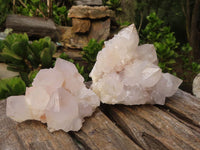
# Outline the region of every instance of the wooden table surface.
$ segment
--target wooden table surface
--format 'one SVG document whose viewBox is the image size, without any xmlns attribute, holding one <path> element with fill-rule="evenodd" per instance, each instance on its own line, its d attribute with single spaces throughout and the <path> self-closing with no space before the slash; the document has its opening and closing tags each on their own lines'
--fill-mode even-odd
<svg viewBox="0 0 200 150">
<path fill-rule="evenodd" d="M 185 92 L 180 90 L 178 90 L 175 95 L 167 99 L 165 106 L 151 105 L 135 106 L 113 105 L 101 105 L 91 117 L 87 118 L 79 132 L 72 132 L 66 133 L 62 131 L 59 131 L 51 133 L 46 129 L 46 125 L 36 121 L 26 121 L 22 123 L 17 123 L 6 116 L 6 101 L 4 100 L 0 101 L 0 150 L 135 150 L 139 149 L 154 150 L 166 150 L 170 149 L 179 150 L 185 149 L 186 150 L 200 149 L 200 100 Z"/>
</svg>

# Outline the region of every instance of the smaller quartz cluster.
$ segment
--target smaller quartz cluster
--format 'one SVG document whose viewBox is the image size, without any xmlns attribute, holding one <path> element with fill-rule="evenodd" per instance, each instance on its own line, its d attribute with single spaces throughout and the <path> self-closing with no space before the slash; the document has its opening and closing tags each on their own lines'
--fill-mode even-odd
<svg viewBox="0 0 200 150">
<path fill-rule="evenodd" d="M 27 88 L 25 95 L 19 96 L 12 96 L 7 98 L 7 107 L 6 112 L 9 117 L 18 122 L 21 122 L 27 120 L 38 120 L 42 122 L 47 124 L 49 130 L 53 131 L 61 129 L 67 132 L 70 131 L 77 131 L 82 127 L 83 118 L 92 114 L 96 107 L 100 105 L 99 97 L 91 90 L 86 88 L 85 86 L 83 77 L 79 74 L 74 64 L 70 62 L 58 58 L 55 64 L 55 67 L 50 69 L 43 69 L 39 71 L 34 80 L 31 87 Z"/>
<path fill-rule="evenodd" d="M 162 73 L 161 69 L 158 66 L 158 62 L 156 52 L 154 46 L 151 44 L 145 44 L 138 47 L 139 39 L 134 23 L 128 27 L 119 32 L 114 38 L 106 42 L 105 43 L 105 47 L 99 52 L 97 56 L 97 60 L 92 71 L 91 70 L 90 76 L 93 80 L 92 89 L 100 98 L 103 103 L 112 104 L 124 104 L 128 105 L 151 104 L 159 104 L 163 105 L 165 102 L 165 98 L 173 95 L 177 90 L 182 81 L 178 78 L 168 73 Z"/>
</svg>

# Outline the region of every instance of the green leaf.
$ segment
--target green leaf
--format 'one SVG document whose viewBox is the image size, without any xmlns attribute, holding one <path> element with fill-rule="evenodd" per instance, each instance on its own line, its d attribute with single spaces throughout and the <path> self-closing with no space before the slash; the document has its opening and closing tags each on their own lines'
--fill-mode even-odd
<svg viewBox="0 0 200 150">
<path fill-rule="evenodd" d="M 169 64 L 175 64 L 177 62 L 173 59 L 171 59 L 166 63 Z"/>
<path fill-rule="evenodd" d="M 122 10 L 122 8 L 117 8 L 116 10 L 121 12 Z"/>
<path fill-rule="evenodd" d="M 52 58 L 51 51 L 47 48 L 45 48 L 42 52 L 40 56 L 41 60 L 41 63 L 43 68 L 47 68 L 51 67 L 52 63 Z"/>
<path fill-rule="evenodd" d="M 63 7 L 58 7 L 57 11 L 61 14 L 64 14 L 67 10 L 65 6 L 61 6 Z"/>
<path fill-rule="evenodd" d="M 16 60 L 21 61 L 22 59 L 23 58 L 17 55 L 11 51 L 5 48 L 4 48 L 2 53 L 0 53 L 0 55 L 6 59 L 7 60 L 12 62 L 12 60 Z"/>
<path fill-rule="evenodd" d="M 28 77 L 28 73 L 26 72 L 19 72 L 20 74 L 21 79 L 23 80 L 27 87 L 28 87 L 32 84 L 31 83 Z"/>
<path fill-rule="evenodd" d="M 27 43 L 23 41 L 17 41 L 19 42 L 14 42 L 16 43 L 12 44 L 11 49 L 14 53 L 23 58 L 25 58 L 27 55 L 27 49 L 28 43 Z"/>
<path fill-rule="evenodd" d="M 12 78 L 1 79 L 0 82 L 0 99 L 4 99 L 8 97 L 8 96 L 17 95 L 21 95 L 25 93 L 26 86 L 25 85 L 25 84 L 21 78 L 17 77 L 14 77 Z"/>
<path fill-rule="evenodd" d="M 31 0 L 32 3 L 36 4 L 40 2 L 40 0 Z"/>
<path fill-rule="evenodd" d="M 50 42 L 49 48 L 51 52 L 51 56 L 52 55 L 56 52 L 56 45 L 52 42 Z"/>
<path fill-rule="evenodd" d="M 32 83 L 34 78 L 35 78 L 37 74 L 39 71 L 37 70 L 33 70 L 35 71 L 31 71 L 28 76 L 30 82 Z"/>
<path fill-rule="evenodd" d="M 8 70 L 16 72 L 20 72 L 25 71 L 25 68 L 23 64 L 19 64 L 7 63 L 8 64 L 7 69 Z"/>
</svg>

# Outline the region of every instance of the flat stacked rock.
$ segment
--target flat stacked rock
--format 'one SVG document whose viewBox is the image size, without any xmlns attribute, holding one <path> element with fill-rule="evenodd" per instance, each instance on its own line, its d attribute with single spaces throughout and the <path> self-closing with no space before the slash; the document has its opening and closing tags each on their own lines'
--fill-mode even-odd
<svg viewBox="0 0 200 150">
<path fill-rule="evenodd" d="M 76 33 L 84 33 L 89 32 L 91 24 L 91 21 L 86 19 L 85 20 L 76 18 L 73 18 L 72 21 L 73 27 L 73 31 Z"/>
<path fill-rule="evenodd" d="M 87 6 L 80 5 L 76 6 L 71 6 L 73 7 L 69 10 L 68 17 L 73 19 L 72 20 L 72 27 L 64 27 L 60 28 L 62 35 L 61 39 L 64 44 L 65 47 L 77 49 L 81 49 L 87 45 L 89 41 L 89 40 L 93 38 L 97 40 L 97 41 L 106 40 L 110 34 L 110 26 L 111 22 L 109 18 L 114 17 L 114 12 L 109 9 L 108 7 L 102 6 L 97 6 L 91 7 L 93 6 Z"/>
<path fill-rule="evenodd" d="M 94 6 L 98 6 L 102 5 L 102 0 L 74 0 L 75 4 L 78 5 L 87 5 Z"/>
<path fill-rule="evenodd" d="M 72 6 L 72 7 L 69 11 L 68 17 L 73 18 L 90 19 L 101 19 L 107 17 L 112 17 L 113 15 L 113 11 L 108 8 L 109 7 L 103 6 L 101 6 L 97 7 L 99 6 L 94 7 L 88 6 Z"/>
</svg>

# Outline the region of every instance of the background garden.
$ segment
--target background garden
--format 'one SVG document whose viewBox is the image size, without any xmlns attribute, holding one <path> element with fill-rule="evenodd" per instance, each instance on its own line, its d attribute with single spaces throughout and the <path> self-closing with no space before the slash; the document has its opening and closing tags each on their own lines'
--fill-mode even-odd
<svg viewBox="0 0 200 150">
<path fill-rule="evenodd" d="M 133 23 L 136 25 L 140 38 L 140 44 L 147 43 L 154 44 L 156 49 L 159 61 L 159 66 L 162 68 L 163 72 L 169 72 L 183 79 L 182 89 L 191 92 L 192 82 L 194 78 L 200 71 L 200 0 L 180 0 L 176 1 L 170 0 L 165 0 L 161 1 L 157 0 L 103 0 L 103 5 L 107 6 L 114 11 L 116 15 L 114 20 L 111 21 L 111 32 L 109 37 L 111 37 L 120 30 L 120 29 Z M 75 60 L 62 51 L 62 46 L 59 45 L 59 40 L 51 39 L 50 37 L 38 38 L 29 37 L 26 33 L 21 34 L 17 33 L 12 33 L 12 30 L 5 28 L 6 17 L 10 14 L 19 14 L 27 16 L 37 16 L 45 19 L 50 18 L 54 21 L 57 26 L 71 26 L 72 22 L 70 18 L 68 18 L 68 11 L 74 4 L 74 0 L 11 0 L 0 0 L 0 33 L 7 36 L 4 38 L 0 39 L 0 63 L 5 63 L 8 65 L 7 69 L 20 73 L 17 77 L 7 78 L 0 79 L 0 100 L 11 95 L 17 95 L 24 94 L 26 86 L 30 86 L 35 76 L 40 69 L 53 67 L 56 57 L 60 57 L 74 63 L 79 71 L 84 77 L 86 81 L 90 80 L 88 75 L 94 65 L 98 51 L 102 49 L 103 45 L 103 41 L 96 41 L 94 38 L 89 41 L 88 45 L 83 48 L 81 53 L 82 55 L 81 61 Z M 59 51 L 62 52 L 57 56 L 53 55 Z"/>
</svg>

